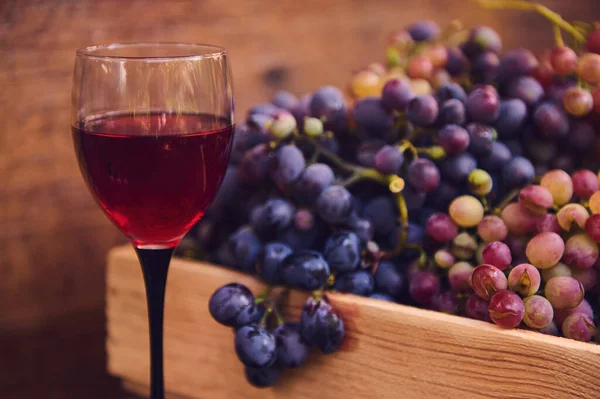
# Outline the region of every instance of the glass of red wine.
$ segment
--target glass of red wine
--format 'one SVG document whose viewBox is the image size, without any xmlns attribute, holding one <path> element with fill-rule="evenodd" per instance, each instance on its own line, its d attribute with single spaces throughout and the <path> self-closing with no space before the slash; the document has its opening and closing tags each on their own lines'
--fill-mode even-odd
<svg viewBox="0 0 600 399">
<path fill-rule="evenodd" d="M 228 165 L 234 128 L 234 106 L 230 70 L 225 48 L 207 45 L 171 43 L 134 43 L 87 47 L 76 52 L 72 98 L 72 134 L 79 165 L 89 189 L 108 218 L 131 240 L 141 264 L 146 288 L 150 331 L 151 375 L 151 399 L 164 399 L 163 364 L 163 315 L 165 288 L 170 260 L 175 247 L 195 223 L 200 220 L 219 189 Z"/>
</svg>

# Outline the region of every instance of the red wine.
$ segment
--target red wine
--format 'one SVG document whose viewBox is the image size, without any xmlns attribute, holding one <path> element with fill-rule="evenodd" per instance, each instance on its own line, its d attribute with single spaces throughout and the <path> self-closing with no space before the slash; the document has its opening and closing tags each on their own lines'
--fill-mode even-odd
<svg viewBox="0 0 600 399">
<path fill-rule="evenodd" d="M 72 129 L 74 143 L 81 171 L 91 191 L 108 216 L 136 246 L 173 247 L 203 215 L 206 209 L 215 196 L 222 181 L 228 164 L 234 127 L 223 119 L 210 115 L 177 115 L 165 113 L 154 113 L 143 115 L 122 114 L 105 116 L 84 122 Z"/>
</svg>

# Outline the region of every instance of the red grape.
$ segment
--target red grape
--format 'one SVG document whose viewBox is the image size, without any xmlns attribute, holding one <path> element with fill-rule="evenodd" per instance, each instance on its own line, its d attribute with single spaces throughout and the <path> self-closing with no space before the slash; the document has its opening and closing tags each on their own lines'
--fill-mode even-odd
<svg viewBox="0 0 600 399">
<path fill-rule="evenodd" d="M 565 319 L 571 315 L 576 313 L 580 313 L 585 314 L 592 318 L 594 317 L 594 310 L 590 304 L 587 300 L 583 299 L 580 304 L 575 307 L 567 309 L 555 309 L 555 315 L 554 320 L 560 325 L 562 325 Z"/>
<path fill-rule="evenodd" d="M 599 184 L 598 177 L 592 171 L 585 169 L 580 170 L 572 174 L 572 179 L 574 192 L 579 198 L 584 199 L 589 199 L 595 192 L 599 190 Z"/>
<path fill-rule="evenodd" d="M 585 234 L 575 234 L 567 240 L 564 249 L 564 253 L 563 262 L 569 266 L 581 269 L 587 269 L 592 267 L 595 263 L 598 257 L 599 251 L 598 244 Z"/>
<path fill-rule="evenodd" d="M 404 157 L 403 152 L 398 149 L 397 147 L 389 145 L 383 145 L 375 154 L 373 161 L 373 167 L 382 173 L 387 174 L 394 174 L 398 173 L 401 167 L 404 162 Z"/>
<path fill-rule="evenodd" d="M 448 60 L 448 52 L 445 46 L 439 43 L 434 43 L 427 47 L 424 52 L 424 55 L 428 57 L 432 64 L 434 68 L 444 68 Z"/>
<path fill-rule="evenodd" d="M 593 319 L 587 315 L 580 313 L 575 313 L 566 318 L 562 326 L 562 330 L 565 337 L 584 342 L 588 342 L 592 340 L 596 334 L 596 330 Z"/>
<path fill-rule="evenodd" d="M 587 234 L 590 238 L 596 242 L 600 243 L 600 214 L 594 214 L 588 218 L 585 224 L 585 230 Z"/>
<path fill-rule="evenodd" d="M 507 245 L 499 241 L 495 241 L 488 244 L 483 248 L 482 255 L 482 259 L 483 263 L 489 264 L 496 267 L 501 270 L 503 270 L 510 266 L 512 259 L 511 251 Z"/>
<path fill-rule="evenodd" d="M 572 87 L 567 90 L 564 95 L 563 100 L 563 104 L 568 113 L 575 116 L 580 117 L 584 116 L 590 113 L 593 109 L 594 101 L 591 92 L 585 89 L 577 87 Z"/>
<path fill-rule="evenodd" d="M 555 277 L 562 276 L 572 277 L 572 272 L 570 267 L 561 262 L 560 262 L 551 268 L 542 270 L 542 277 L 546 282 Z"/>
<path fill-rule="evenodd" d="M 479 236 L 486 242 L 499 241 L 503 241 L 506 237 L 508 233 L 508 229 L 506 225 L 503 220 L 499 217 L 494 215 L 488 215 L 483 218 L 478 224 L 477 229 Z"/>
<path fill-rule="evenodd" d="M 553 232 L 544 232 L 538 234 L 531 239 L 527 245 L 526 252 L 526 256 L 533 265 L 540 269 L 544 269 L 551 268 L 559 262 L 565 251 L 565 244 L 561 236 Z"/>
<path fill-rule="evenodd" d="M 569 203 L 561 208 L 557 214 L 558 222 L 561 228 L 567 231 L 571 231 L 574 226 L 584 230 L 589 215 L 588 211 L 582 205 L 574 203 Z"/>
<path fill-rule="evenodd" d="M 552 207 L 553 203 L 553 196 L 547 189 L 539 185 L 531 185 L 522 189 L 519 194 L 519 203 L 523 206 L 530 212 L 535 215 L 542 215 L 546 213 L 548 209 Z"/>
<path fill-rule="evenodd" d="M 477 242 L 473 236 L 466 232 L 462 232 L 457 235 L 452 242 L 451 253 L 458 258 L 466 260 L 472 258 L 474 253 L 477 249 Z"/>
<path fill-rule="evenodd" d="M 596 287 L 597 281 L 597 271 L 593 268 L 586 269 L 572 269 L 572 277 L 579 281 L 583 286 L 585 291 L 590 291 Z"/>
<path fill-rule="evenodd" d="M 471 288 L 469 284 L 469 280 L 472 276 L 474 269 L 470 263 L 462 261 L 464 262 L 458 262 L 452 266 L 448 272 L 448 280 L 453 291 L 458 292 L 465 292 L 470 291 Z"/>
<path fill-rule="evenodd" d="M 455 259 L 453 255 L 446 249 L 439 249 L 434 255 L 434 260 L 436 264 L 437 265 L 441 268 L 446 269 L 448 269 L 454 265 L 455 261 Z"/>
<path fill-rule="evenodd" d="M 439 212 L 435 213 L 428 218 L 426 225 L 426 230 L 429 236 L 439 242 L 448 242 L 453 240 L 457 236 L 458 232 L 458 228 L 447 214 Z"/>
<path fill-rule="evenodd" d="M 577 68 L 577 72 L 580 77 L 588 83 L 593 85 L 597 85 L 600 81 L 600 54 L 590 53 L 586 53 L 581 56 L 578 63 Z"/>
<path fill-rule="evenodd" d="M 581 283 L 572 277 L 561 276 L 555 277 L 547 281 L 544 291 L 544 295 L 551 303 L 555 309 L 566 309 L 575 307 L 580 304 L 584 297 L 584 289 Z"/>
<path fill-rule="evenodd" d="M 411 162 L 408 168 L 407 175 L 407 179 L 411 186 L 421 192 L 429 192 L 437 188 L 440 180 L 440 175 L 439 170 L 435 164 L 428 159 L 420 158 Z"/>
<path fill-rule="evenodd" d="M 418 303 L 422 305 L 430 305 L 436 295 L 438 295 L 440 291 L 440 282 L 438 277 L 434 273 L 427 271 L 418 271 L 410 281 L 410 296 Z"/>
<path fill-rule="evenodd" d="M 551 303 L 545 298 L 538 295 L 534 295 L 524 299 L 524 315 L 523 320 L 526 325 L 532 328 L 539 329 L 546 327 L 553 321 L 554 313 Z"/>
<path fill-rule="evenodd" d="M 553 67 L 550 61 L 546 59 L 540 59 L 540 62 L 536 69 L 533 71 L 532 76 L 545 88 L 547 88 L 553 84 L 555 79 L 555 72 Z"/>
<path fill-rule="evenodd" d="M 439 144 L 448 154 L 452 154 L 465 151 L 468 147 L 470 142 L 470 137 L 468 132 L 462 127 L 458 125 L 454 124 L 444 126 L 439 132 L 438 135 Z"/>
<path fill-rule="evenodd" d="M 524 263 L 519 265 L 512 269 L 508 277 L 508 285 L 509 289 L 525 297 L 533 295 L 538 291 L 541 283 L 541 277 L 539 271 L 531 264 Z"/>
<path fill-rule="evenodd" d="M 568 75 L 574 72 L 577 66 L 578 57 L 576 53 L 570 48 L 565 46 L 561 46 L 553 49 L 550 55 L 550 61 L 554 70 L 557 74 L 564 75 Z"/>
<path fill-rule="evenodd" d="M 384 104 L 387 107 L 394 110 L 403 111 L 406 106 L 414 96 L 411 86 L 404 79 L 390 79 L 384 86 L 381 93 L 381 97 Z"/>
<path fill-rule="evenodd" d="M 542 216 L 537 220 L 536 224 L 537 232 L 540 233 L 545 232 L 549 232 L 560 233 L 561 229 L 560 224 L 559 226 L 557 215 L 548 213 Z"/>
<path fill-rule="evenodd" d="M 556 169 L 545 173 L 540 182 L 540 185 L 547 189 L 552 194 L 555 205 L 561 206 L 569 202 L 573 194 L 573 183 L 571 177 L 564 170 Z"/>
<path fill-rule="evenodd" d="M 465 312 L 467 317 L 478 320 L 492 322 L 489 314 L 489 303 L 475 294 L 471 294 L 468 298 L 465 305 Z"/>
<path fill-rule="evenodd" d="M 498 118 L 500 102 L 499 96 L 495 88 L 490 85 L 484 85 L 477 88 L 468 95 L 466 102 L 466 106 L 467 112 L 471 120 L 475 122 L 487 123 L 495 121 Z"/>
<path fill-rule="evenodd" d="M 462 227 L 474 227 L 481 221 L 484 215 L 484 210 L 483 206 L 479 200 L 473 196 L 463 195 L 453 200 L 449 207 L 449 214 L 453 221 Z"/>
<path fill-rule="evenodd" d="M 424 56 L 416 56 L 410 60 L 407 70 L 408 75 L 412 78 L 428 79 L 432 74 L 433 70 L 433 66 L 432 62 L 428 57 Z"/>
<path fill-rule="evenodd" d="M 489 305 L 490 316 L 494 322 L 501 327 L 506 328 L 513 328 L 518 326 L 523 319 L 525 312 L 524 304 L 521 298 L 516 294 L 508 290 L 501 290 L 492 296 Z"/>
<path fill-rule="evenodd" d="M 439 107 L 434 97 L 430 95 L 416 95 L 408 104 L 406 110 L 406 117 L 413 123 L 422 126 L 428 126 L 435 122 L 439 111 Z"/>
<path fill-rule="evenodd" d="M 488 301 L 497 291 L 504 290 L 507 288 L 507 279 L 500 269 L 499 269 L 494 266 L 485 264 L 477 267 L 473 272 L 471 279 L 472 286 L 475 293 L 483 299 Z"/>
<path fill-rule="evenodd" d="M 600 54 L 600 28 L 597 27 L 597 28 L 589 33 L 586 39 L 586 49 L 590 52 Z"/>
<path fill-rule="evenodd" d="M 536 229 L 537 218 L 517 203 L 511 203 L 502 210 L 501 216 L 509 231 L 515 234 L 520 234 L 532 232 Z"/>
</svg>

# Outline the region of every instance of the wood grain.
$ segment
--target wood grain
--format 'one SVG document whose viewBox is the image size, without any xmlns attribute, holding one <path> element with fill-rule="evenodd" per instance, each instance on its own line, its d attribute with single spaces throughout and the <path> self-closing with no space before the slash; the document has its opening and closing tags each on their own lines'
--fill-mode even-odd
<svg viewBox="0 0 600 399">
<path fill-rule="evenodd" d="M 287 372 L 280 384 L 270 390 L 255 390 L 244 379 L 243 368 L 233 352 L 233 332 L 210 319 L 206 303 L 215 289 L 226 283 L 237 281 L 247 285 L 256 293 L 263 284 L 247 275 L 213 265 L 177 259 L 172 262 L 166 298 L 165 360 L 167 389 L 176 394 L 205 399 L 220 398 L 292 398 L 296 399 L 329 398 L 404 398 L 408 399 L 483 398 L 597 399 L 600 386 L 596 371 L 600 368 L 600 346 L 518 330 L 504 330 L 487 323 L 425 310 L 343 294 L 330 294 L 330 300 L 346 322 L 347 337 L 341 352 L 328 356 L 315 354 L 304 368 Z M 146 314 L 143 285 L 134 252 L 128 246 L 112 250 L 109 258 L 107 303 L 109 371 L 115 375 L 137 384 L 145 384 L 148 377 L 148 348 Z M 306 297 L 303 293 L 293 292 L 287 309 L 289 317 L 296 318 Z"/>
</svg>

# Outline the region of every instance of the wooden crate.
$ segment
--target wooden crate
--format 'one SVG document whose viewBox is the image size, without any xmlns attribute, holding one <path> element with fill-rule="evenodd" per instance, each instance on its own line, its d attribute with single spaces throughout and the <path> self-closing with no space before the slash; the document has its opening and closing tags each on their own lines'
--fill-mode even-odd
<svg viewBox="0 0 600 399">
<path fill-rule="evenodd" d="M 167 288 L 165 332 L 165 369 L 166 386 L 173 398 L 238 399 L 390 398 L 409 399 L 509 398 L 546 399 L 573 398 L 600 399 L 600 346 L 518 330 L 504 330 L 483 322 L 345 294 L 331 294 L 330 299 L 346 323 L 347 338 L 341 351 L 328 357 L 315 352 L 303 368 L 287 371 L 277 387 L 264 390 L 252 388 L 245 380 L 242 366 L 234 354 L 232 330 L 219 325 L 210 318 L 207 307 L 208 299 L 216 288 L 230 282 L 239 282 L 258 292 L 263 284 L 253 277 L 210 264 L 173 259 Z M 126 386 L 141 393 L 147 390 L 149 366 L 146 305 L 141 271 L 133 249 L 120 246 L 109 253 L 107 305 L 109 372 L 125 380 Z M 289 316 L 297 317 L 306 295 L 295 291 L 290 297 Z"/>
</svg>

